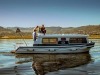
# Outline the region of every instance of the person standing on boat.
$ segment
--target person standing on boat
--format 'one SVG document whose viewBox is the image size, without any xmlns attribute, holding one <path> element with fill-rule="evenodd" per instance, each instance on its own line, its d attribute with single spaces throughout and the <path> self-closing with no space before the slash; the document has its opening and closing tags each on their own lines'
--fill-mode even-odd
<svg viewBox="0 0 100 75">
<path fill-rule="evenodd" d="M 39 31 L 39 26 L 36 26 L 33 30 L 34 31 L 35 29 L 37 34 Z"/>
<path fill-rule="evenodd" d="M 46 30 L 44 26 L 43 24 L 41 28 L 41 34 L 42 32 L 45 36 Z"/>
<path fill-rule="evenodd" d="M 41 28 L 38 26 L 36 26 L 33 30 L 33 38 L 35 42 L 37 37 L 37 36 L 41 34 L 38 33 L 41 33 Z"/>
<path fill-rule="evenodd" d="M 39 26 L 37 26 L 33 29 L 33 33 L 35 29 L 36 31 L 36 36 L 40 35 L 41 31 Z"/>
<path fill-rule="evenodd" d="M 36 41 L 37 33 L 36 35 L 36 30 L 34 30 L 33 34 L 33 38 L 35 42 Z"/>
</svg>

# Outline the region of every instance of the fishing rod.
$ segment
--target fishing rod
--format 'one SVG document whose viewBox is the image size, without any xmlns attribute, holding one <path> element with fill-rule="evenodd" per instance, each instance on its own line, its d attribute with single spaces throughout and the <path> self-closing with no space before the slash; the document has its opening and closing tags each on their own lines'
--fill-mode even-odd
<svg viewBox="0 0 100 75">
<path fill-rule="evenodd" d="M 17 28 L 16 33 L 20 33 L 19 34 L 23 40 L 26 46 L 27 46 L 27 44 L 24 38 L 23 39 L 23 34 L 22 36 L 21 32 L 19 28 Z"/>
<path fill-rule="evenodd" d="M 23 35 L 19 32 L 19 33 L 23 40 L 26 46 L 27 46 L 27 44 L 24 38 L 23 39 Z"/>
</svg>

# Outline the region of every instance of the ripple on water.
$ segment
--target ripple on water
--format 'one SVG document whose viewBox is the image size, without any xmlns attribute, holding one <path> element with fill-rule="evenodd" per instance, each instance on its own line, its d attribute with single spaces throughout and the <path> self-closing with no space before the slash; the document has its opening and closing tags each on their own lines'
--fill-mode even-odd
<svg viewBox="0 0 100 75">
<path fill-rule="evenodd" d="M 13 39 L 15 40 L 2 40 L 2 41 L 0 40 L 1 44 L 0 42 L 0 75 L 18 75 L 16 74 L 21 75 L 36 75 L 36 73 L 42 73 L 44 71 L 45 74 L 48 75 L 100 75 L 100 46 L 100 40 L 91 40 L 94 41 L 96 43 L 94 47 L 92 48 L 91 48 L 89 56 L 90 56 L 90 59 L 86 58 L 86 56 L 84 54 L 80 55 L 81 54 L 70 55 L 66 54 L 68 55 L 43 55 L 39 54 L 41 55 L 35 54 L 37 55 L 32 54 L 18 55 L 13 54 L 9 53 L 12 50 L 14 50 L 14 45 L 16 45 L 16 43 L 22 43 L 22 40 L 17 40 Z M 27 40 L 27 42 L 32 44 L 32 40 Z M 92 62 L 91 60 L 92 58 Z M 88 60 L 90 61 L 87 61 Z M 86 61 L 88 62 L 85 62 Z M 83 63 L 80 63 L 81 62 Z"/>
</svg>

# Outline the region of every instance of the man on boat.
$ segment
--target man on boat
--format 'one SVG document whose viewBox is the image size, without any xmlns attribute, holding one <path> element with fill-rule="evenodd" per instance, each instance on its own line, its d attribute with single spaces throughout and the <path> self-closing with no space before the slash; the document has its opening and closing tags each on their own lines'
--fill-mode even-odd
<svg viewBox="0 0 100 75">
<path fill-rule="evenodd" d="M 45 36 L 46 30 L 44 26 L 43 24 L 41 28 L 41 34 L 42 32 Z"/>
</svg>

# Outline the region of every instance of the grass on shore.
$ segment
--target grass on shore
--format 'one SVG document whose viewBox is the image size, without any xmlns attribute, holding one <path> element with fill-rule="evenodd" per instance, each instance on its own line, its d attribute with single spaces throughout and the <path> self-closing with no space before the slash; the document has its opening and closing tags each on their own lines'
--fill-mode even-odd
<svg viewBox="0 0 100 75">
<path fill-rule="evenodd" d="M 10 36 L 12 35 L 8 36 L 0 37 L 0 39 L 32 39 L 32 35 L 29 35 L 25 36 L 27 35 L 20 37 L 22 36 Z M 89 35 L 89 37 L 87 38 L 92 39 L 100 39 L 100 35 Z"/>
</svg>

